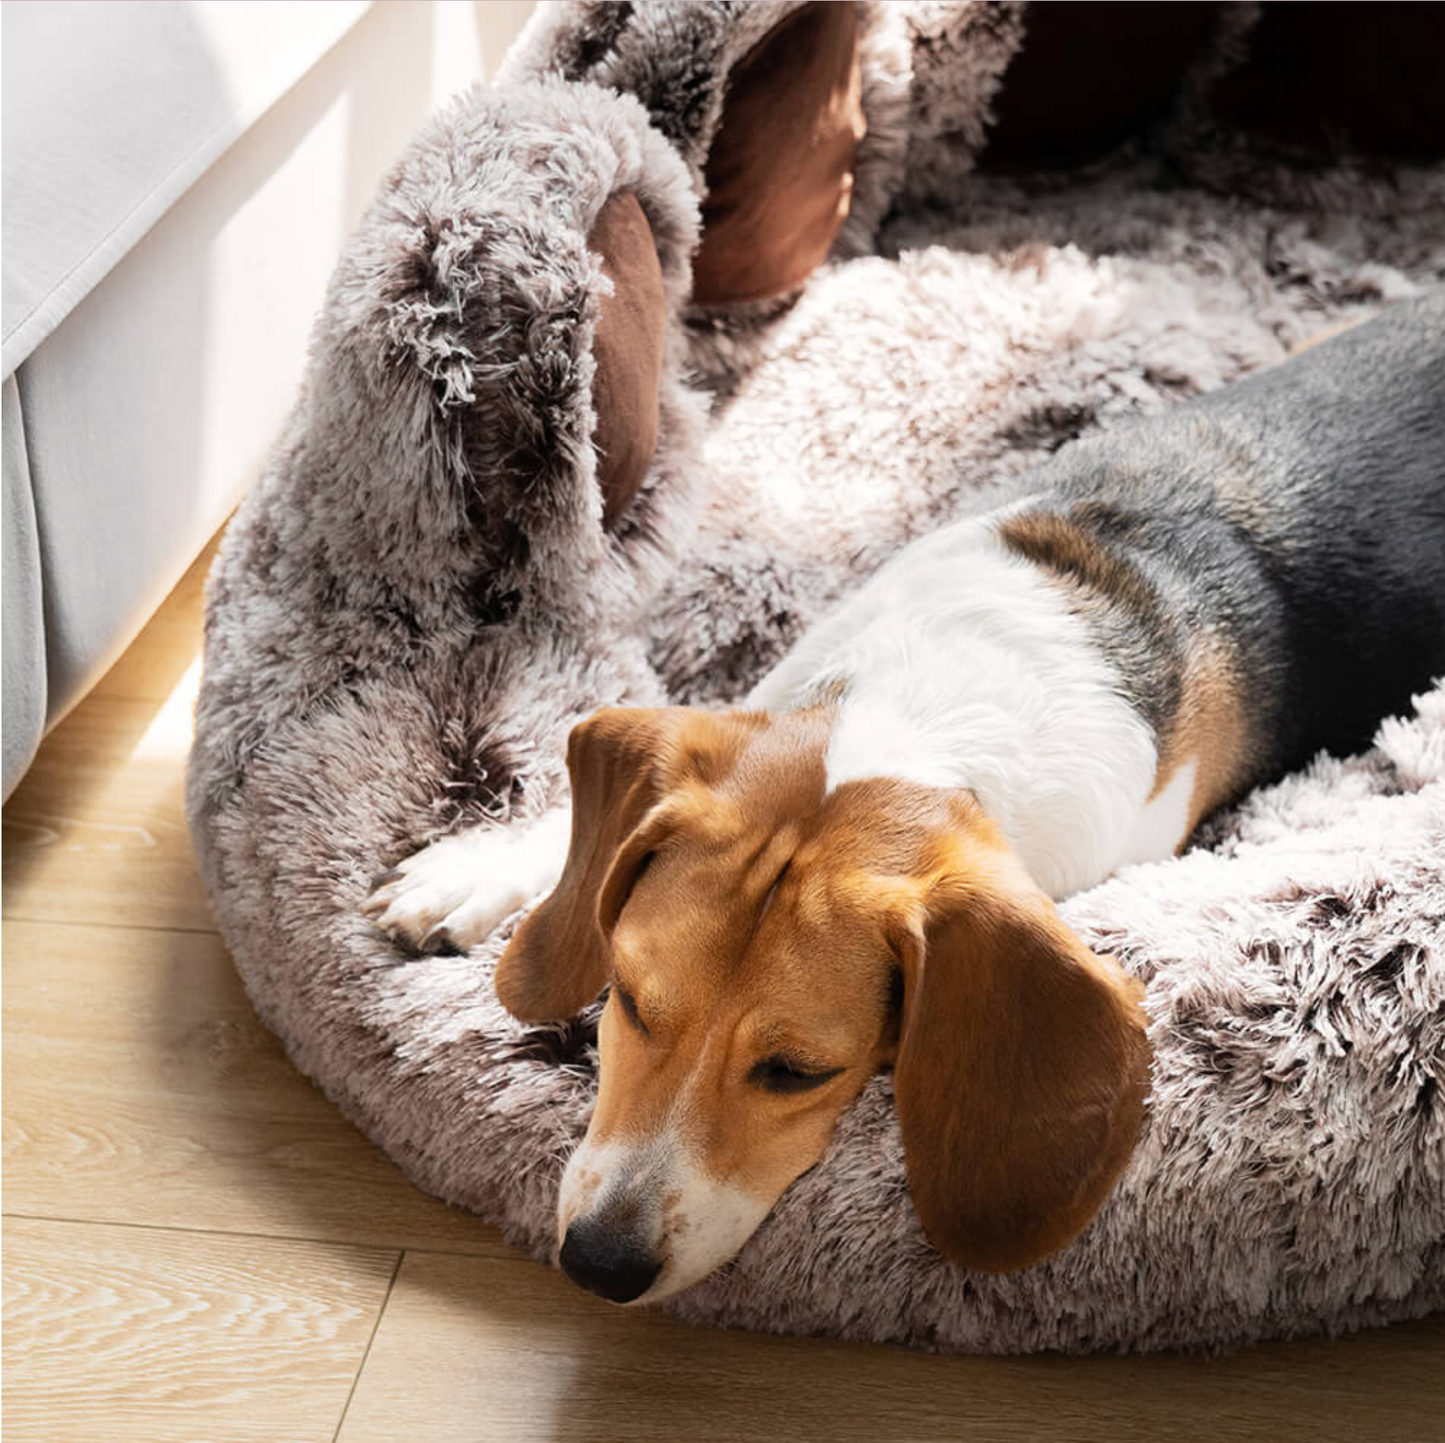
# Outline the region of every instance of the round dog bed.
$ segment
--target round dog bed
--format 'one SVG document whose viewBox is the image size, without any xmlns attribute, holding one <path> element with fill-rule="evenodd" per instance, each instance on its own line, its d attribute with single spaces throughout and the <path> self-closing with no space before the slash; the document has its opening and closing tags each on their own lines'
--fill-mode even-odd
<svg viewBox="0 0 1445 1443">
<path fill-rule="evenodd" d="M 1387 77 L 1341 79 L 1328 48 L 1281 31 L 1328 23 L 1314 6 L 763 5 L 544 6 L 508 60 L 504 84 L 468 93 L 426 125 L 396 166 L 339 265 L 318 324 L 306 389 L 265 473 L 230 527 L 213 574 L 188 809 L 205 880 L 250 996 L 296 1060 L 420 1187 L 499 1225 L 518 1246 L 551 1259 L 557 1179 L 592 1104 L 596 1008 L 553 1028 L 521 1027 L 494 1000 L 490 971 L 517 918 L 465 957 L 406 954 L 360 915 L 373 876 L 423 844 L 467 824 L 506 826 L 542 811 L 562 786 L 565 730 L 599 705 L 735 700 L 819 613 L 895 549 L 1074 437 L 1268 365 L 1315 331 L 1415 292 L 1445 275 L 1437 93 L 1410 70 L 1439 49 L 1429 36 L 1372 42 Z M 1323 759 L 1209 823 L 1185 857 L 1125 871 L 1062 909 L 1090 947 L 1111 953 L 1146 982 L 1155 1066 L 1145 1131 L 1127 1171 L 1092 1225 L 1058 1256 L 1007 1278 L 965 1273 L 927 1248 L 910 1207 L 887 1076 L 876 1077 L 840 1126 L 826 1160 L 794 1185 L 734 1263 L 668 1305 L 698 1321 L 970 1350 L 1213 1347 L 1418 1316 L 1445 1299 L 1445 688 L 1356 759 Z M 1300 61 L 1272 90 L 1274 55 Z"/>
</svg>

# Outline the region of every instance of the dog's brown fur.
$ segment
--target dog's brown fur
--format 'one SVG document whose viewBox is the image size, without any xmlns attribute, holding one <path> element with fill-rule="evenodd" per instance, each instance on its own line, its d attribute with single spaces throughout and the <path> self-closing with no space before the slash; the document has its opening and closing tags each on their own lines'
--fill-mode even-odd
<svg viewBox="0 0 1445 1443">
<path fill-rule="evenodd" d="M 968 794 L 889 780 L 848 783 L 824 795 L 827 708 L 777 717 L 674 709 L 603 712 L 574 730 L 569 749 L 575 823 L 566 872 L 556 890 L 525 921 L 498 965 L 498 993 L 513 1012 L 534 1019 L 568 1016 L 611 980 L 600 1036 L 600 1091 L 588 1139 L 646 1141 L 689 1099 L 684 1138 L 712 1178 L 769 1201 L 821 1157 L 838 1117 L 876 1070 L 893 1064 L 912 1195 L 929 1240 L 954 1261 L 997 1272 L 1020 1268 L 1063 1245 L 1091 1219 L 1128 1157 L 1140 1123 L 1150 1060 L 1136 988 L 1110 960 L 1093 955 L 1071 934 Z M 759 1083 L 758 1069 L 775 1057 L 825 1079 L 807 1090 L 776 1092 Z"/>
</svg>

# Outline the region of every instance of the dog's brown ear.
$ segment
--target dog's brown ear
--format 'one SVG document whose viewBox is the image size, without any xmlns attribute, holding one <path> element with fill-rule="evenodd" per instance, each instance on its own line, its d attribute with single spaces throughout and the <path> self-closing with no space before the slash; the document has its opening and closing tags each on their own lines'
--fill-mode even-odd
<svg viewBox="0 0 1445 1443">
<path fill-rule="evenodd" d="M 605 885 L 615 876 L 614 890 L 626 883 L 616 866 L 624 854 L 636 853 L 634 871 L 647 850 L 637 850 L 635 834 L 671 787 L 696 764 L 699 745 L 711 719 L 686 707 L 654 709 L 607 708 L 574 727 L 569 737 L 567 760 L 572 792 L 572 830 L 567 860 L 559 884 L 524 920 L 499 961 L 495 983 L 498 999 L 522 1021 L 548 1021 L 574 1016 L 601 991 L 609 973 L 608 938 L 600 916 Z"/>
<path fill-rule="evenodd" d="M 913 1203 L 929 1241 L 954 1263 L 990 1272 L 1019 1270 L 1064 1246 L 1091 1221 L 1131 1154 L 1141 1122 L 1150 1058 L 1137 986 L 1111 959 L 1096 956 L 1075 937 L 1009 854 L 980 846 L 980 858 L 940 878 L 908 917 L 900 917 L 892 935 L 906 985 L 894 1085 Z"/>
<path fill-rule="evenodd" d="M 695 303 L 721 305 L 766 299 L 796 290 L 826 257 L 851 205 L 855 151 L 866 128 L 862 109 L 857 6 L 852 3 L 812 3 L 801 6 L 773 28 L 738 64 L 730 77 L 724 111 L 705 166 L 707 194 L 702 206 L 703 238 L 693 264 Z"/>
</svg>

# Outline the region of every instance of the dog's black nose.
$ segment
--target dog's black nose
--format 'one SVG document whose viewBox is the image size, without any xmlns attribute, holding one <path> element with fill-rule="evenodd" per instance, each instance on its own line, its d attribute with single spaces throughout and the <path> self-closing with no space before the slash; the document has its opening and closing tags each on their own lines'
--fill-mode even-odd
<svg viewBox="0 0 1445 1443">
<path fill-rule="evenodd" d="M 597 1221 L 583 1217 L 575 1220 L 569 1225 L 559 1257 L 560 1267 L 574 1283 L 616 1303 L 630 1302 L 645 1293 L 661 1270 L 661 1262 L 635 1240 Z"/>
</svg>

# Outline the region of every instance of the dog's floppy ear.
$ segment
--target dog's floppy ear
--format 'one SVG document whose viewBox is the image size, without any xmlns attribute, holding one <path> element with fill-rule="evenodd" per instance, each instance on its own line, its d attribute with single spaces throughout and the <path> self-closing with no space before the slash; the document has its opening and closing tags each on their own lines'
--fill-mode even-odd
<svg viewBox="0 0 1445 1443">
<path fill-rule="evenodd" d="M 567 759 L 572 795 L 572 830 L 566 866 L 556 887 L 524 920 L 498 963 L 495 984 L 498 999 L 522 1021 L 548 1021 L 574 1016 L 601 991 L 608 974 L 608 938 L 599 917 L 605 888 L 613 899 L 628 881 L 617 865 L 632 855 L 634 874 L 647 850 L 634 835 L 688 764 L 687 730 L 700 727 L 699 715 L 686 708 L 603 709 L 571 730 Z"/>
<path fill-rule="evenodd" d="M 903 1013 L 894 1088 L 913 1203 L 929 1241 L 955 1263 L 992 1273 L 1023 1268 L 1064 1246 L 1091 1221 L 1128 1159 L 1139 1131 L 1149 1074 L 1149 1053 L 1137 986 L 1113 961 L 1094 954 L 1075 937 L 1007 851 L 979 845 L 980 859 L 939 877 L 894 928 L 893 943 L 905 975 Z"/>
</svg>

